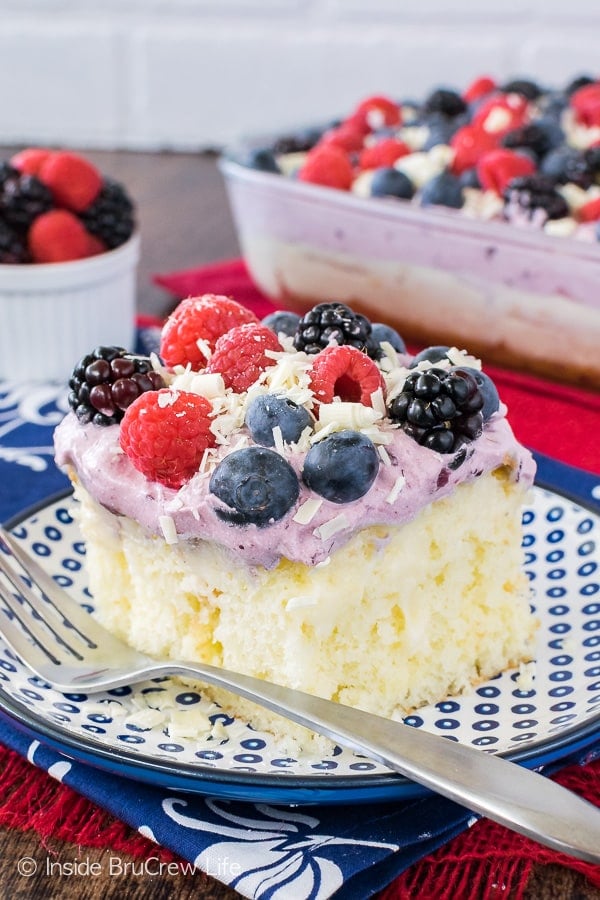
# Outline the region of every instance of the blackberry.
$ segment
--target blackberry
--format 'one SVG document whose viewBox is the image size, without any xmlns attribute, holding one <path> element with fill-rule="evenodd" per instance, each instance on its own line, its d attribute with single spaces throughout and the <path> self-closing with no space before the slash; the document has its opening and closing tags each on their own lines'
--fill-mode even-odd
<svg viewBox="0 0 600 900">
<path fill-rule="evenodd" d="M 372 339 L 372 327 L 370 321 L 364 316 L 355 312 L 345 304 L 334 302 L 317 304 L 301 318 L 294 336 L 294 349 L 310 354 L 317 354 L 332 342 L 342 345 L 349 345 L 361 350 L 366 350 L 373 359 L 379 348 Z"/>
<path fill-rule="evenodd" d="M 539 174 L 518 177 L 511 180 L 504 192 L 505 203 L 512 203 L 517 202 L 520 207 L 529 212 L 530 217 L 536 209 L 541 209 L 546 212 L 548 219 L 560 219 L 569 215 L 569 208 L 567 203 L 557 190 L 552 179 Z"/>
<path fill-rule="evenodd" d="M 600 146 L 595 146 L 587 149 L 584 152 L 585 161 L 587 168 L 591 173 L 593 178 L 597 184 L 600 179 Z"/>
<path fill-rule="evenodd" d="M 450 89 L 440 88 L 433 91 L 426 99 L 423 108 L 424 114 L 429 115 L 434 113 L 438 113 L 451 118 L 466 112 L 467 105 L 461 96 L 455 91 Z"/>
<path fill-rule="evenodd" d="M 2 190 L 6 181 L 12 178 L 12 179 L 19 178 L 20 172 L 7 161 L 0 161 L 0 190 Z"/>
<path fill-rule="evenodd" d="M 531 123 L 509 131 L 501 140 L 501 144 L 506 148 L 516 150 L 522 149 L 531 150 L 539 161 L 552 147 L 552 142 L 547 130 L 534 123 Z"/>
<path fill-rule="evenodd" d="M 483 414 L 484 399 L 475 377 L 464 369 L 441 370 L 435 367 L 422 372 L 415 372 L 407 377 L 401 393 L 390 402 L 387 412 L 391 420 L 400 424 L 404 432 L 418 443 L 439 453 L 454 453 L 481 434 L 483 427 Z"/>
<path fill-rule="evenodd" d="M 533 81 L 526 79 L 514 79 L 501 86 L 500 90 L 505 93 L 514 93 L 519 94 L 529 101 L 535 101 L 543 94 L 542 89 Z"/>
<path fill-rule="evenodd" d="M 0 264 L 19 264 L 30 263 L 31 259 L 27 248 L 21 236 L 0 219 Z"/>
<path fill-rule="evenodd" d="M 0 212 L 5 222 L 17 231 L 25 232 L 39 215 L 49 211 L 54 206 L 51 191 L 35 176 L 16 172 L 15 176 L 7 172 L 0 195 Z"/>
<path fill-rule="evenodd" d="M 151 360 L 147 357 L 136 355 L 116 346 L 99 346 L 80 360 L 74 368 L 69 383 L 70 392 L 68 396 L 68 402 L 82 424 L 92 422 L 97 425 L 106 426 L 120 422 L 126 409 L 144 392 L 159 389 L 166 386 L 162 376 L 153 370 Z"/>
<path fill-rule="evenodd" d="M 588 75 L 581 75 L 572 80 L 567 86 L 565 92 L 569 97 L 582 87 L 595 83 L 595 79 Z"/>
<path fill-rule="evenodd" d="M 275 154 L 285 154 L 302 152 L 306 152 L 313 148 L 321 137 L 325 129 L 315 127 L 302 130 L 295 133 L 284 135 L 278 138 L 273 145 L 272 149 Z"/>
<path fill-rule="evenodd" d="M 94 202 L 80 214 L 80 218 L 87 230 L 93 235 L 100 239 L 108 249 L 113 249 L 125 243 L 131 236 L 135 228 L 134 205 L 126 190 L 120 183 L 109 178 L 105 178 L 101 189 Z"/>
</svg>

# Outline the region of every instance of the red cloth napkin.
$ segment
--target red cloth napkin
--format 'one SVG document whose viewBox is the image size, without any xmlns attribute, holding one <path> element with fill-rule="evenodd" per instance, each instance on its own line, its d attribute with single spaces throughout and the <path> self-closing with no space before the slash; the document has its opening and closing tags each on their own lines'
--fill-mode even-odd
<svg viewBox="0 0 600 900">
<path fill-rule="evenodd" d="M 509 409 L 509 417 L 517 438 L 529 448 L 566 463 L 596 473 L 600 473 L 600 393 L 551 382 L 534 376 L 486 365 L 485 370 L 494 380 L 502 399 Z M 260 319 L 275 309 L 274 304 L 255 287 L 242 260 L 235 259 L 181 272 L 157 275 L 154 281 L 178 299 L 208 293 L 225 294 L 250 307 Z"/>
</svg>

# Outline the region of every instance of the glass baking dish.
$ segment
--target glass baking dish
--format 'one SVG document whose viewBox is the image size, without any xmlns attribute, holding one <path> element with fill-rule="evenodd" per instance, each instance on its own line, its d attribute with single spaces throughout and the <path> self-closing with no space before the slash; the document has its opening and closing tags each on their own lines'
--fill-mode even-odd
<svg viewBox="0 0 600 900">
<path fill-rule="evenodd" d="M 242 166 L 225 153 L 220 162 L 245 262 L 258 288 L 280 305 L 302 311 L 321 301 L 343 301 L 377 321 L 392 323 L 405 339 L 414 343 L 454 345 L 478 354 L 483 360 L 594 388 L 600 388 L 600 245 L 518 228 L 506 223 L 475 220 L 443 208 L 422 208 L 394 199 L 369 199 Z"/>
</svg>

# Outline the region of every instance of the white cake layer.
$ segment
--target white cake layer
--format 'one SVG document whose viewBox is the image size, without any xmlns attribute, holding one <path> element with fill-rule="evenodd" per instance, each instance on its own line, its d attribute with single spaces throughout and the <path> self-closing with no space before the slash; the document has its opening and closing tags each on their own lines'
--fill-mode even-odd
<svg viewBox="0 0 600 900">
<path fill-rule="evenodd" d="M 200 660 L 258 676 L 392 718 L 457 693 L 531 658 L 536 623 L 530 611 L 528 582 L 522 568 L 521 517 L 524 489 L 502 468 L 458 487 L 453 494 L 426 507 L 414 520 L 402 526 L 373 526 L 360 531 L 324 563 L 313 567 L 283 559 L 274 570 L 248 566 L 217 544 L 201 540 L 172 544 L 147 532 L 133 520 L 106 511 L 78 486 L 78 517 L 87 547 L 87 569 L 98 617 L 111 630 L 133 646 L 157 658 Z M 241 699 L 211 689 L 207 692 L 256 727 L 291 736 L 302 736 L 305 731 Z"/>
</svg>

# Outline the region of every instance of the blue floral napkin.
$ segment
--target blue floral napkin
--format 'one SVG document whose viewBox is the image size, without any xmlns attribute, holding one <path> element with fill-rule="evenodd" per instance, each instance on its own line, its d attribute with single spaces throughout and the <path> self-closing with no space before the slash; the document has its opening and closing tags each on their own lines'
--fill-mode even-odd
<svg viewBox="0 0 600 900">
<path fill-rule="evenodd" d="M 411 801 L 350 806 L 288 807 L 200 797 L 132 781 L 72 760 L 38 740 L 38 735 L 19 730 L 0 709 L 0 741 L 159 844 L 170 849 L 246 897 L 262 900 L 276 896 L 281 900 L 368 897 L 392 881 L 397 875 L 472 824 L 477 818 L 458 805 L 432 794 Z M 53 465 L 52 431 L 67 409 L 67 390 L 65 385 L 31 385 L 0 383 L 0 522 L 6 520 L 68 486 L 67 478 Z M 140 334 L 141 350 L 153 349 L 157 334 L 151 329 Z M 577 473 L 572 487 L 581 495 L 583 473 Z M 600 480 L 596 475 L 588 487 L 592 498 Z M 584 759 L 591 760 L 597 751 L 588 748 Z M 548 476 L 554 475 L 551 462 Z"/>
</svg>

